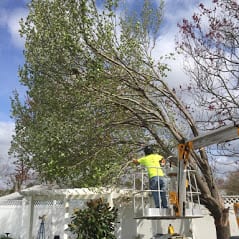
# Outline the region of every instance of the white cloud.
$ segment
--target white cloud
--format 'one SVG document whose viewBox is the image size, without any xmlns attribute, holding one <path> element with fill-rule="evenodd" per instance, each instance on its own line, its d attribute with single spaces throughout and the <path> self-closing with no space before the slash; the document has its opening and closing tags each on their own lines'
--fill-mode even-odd
<svg viewBox="0 0 239 239">
<path fill-rule="evenodd" d="M 5 161 L 8 157 L 8 152 L 10 145 L 13 133 L 14 133 L 14 123 L 12 122 L 0 122 L 0 162 L 4 159 Z"/>
<path fill-rule="evenodd" d="M 190 19 L 194 13 L 198 11 L 198 7 L 201 2 L 208 6 L 212 5 L 210 0 L 169 0 L 165 0 L 165 9 L 162 27 L 155 51 L 153 56 L 156 60 L 161 56 L 166 55 L 170 53 L 175 53 L 177 35 L 179 34 L 179 29 L 177 25 L 183 19 Z M 171 69 L 171 72 L 169 72 L 168 77 L 169 81 L 168 82 L 172 87 L 176 87 L 181 84 L 185 84 L 189 79 L 183 69 L 184 67 L 184 59 L 182 55 L 175 54 L 176 60 L 172 60 L 166 61 Z"/>
<path fill-rule="evenodd" d="M 212 168 L 213 170 L 216 175 L 217 176 L 222 178 L 226 178 L 231 173 L 239 170 L 238 157 L 233 157 L 221 156 L 221 155 L 219 156 L 213 158 L 215 159 L 211 162 Z"/>
<path fill-rule="evenodd" d="M 8 155 L 8 151 L 10 147 L 11 139 L 12 141 L 12 136 L 14 133 L 14 123 L 12 122 L 5 122 L 1 121 L 0 124 L 0 188 L 3 189 L 7 187 L 7 183 L 9 179 L 9 175 L 12 173 L 13 173 L 14 168 L 12 163 L 13 161 Z"/>
<path fill-rule="evenodd" d="M 15 47 L 22 49 L 23 49 L 24 45 L 24 39 L 20 37 L 19 31 L 20 27 L 19 22 L 21 18 L 26 18 L 28 12 L 26 9 L 22 8 L 17 8 L 10 11 L 8 11 L 5 9 L 0 9 L 0 26 L 4 26 L 8 28 L 7 29 L 11 37 L 11 41 Z"/>
<path fill-rule="evenodd" d="M 24 39 L 20 37 L 19 31 L 20 27 L 19 22 L 21 18 L 25 18 L 27 14 L 27 10 L 22 8 L 18 8 L 20 9 L 15 9 L 9 16 L 7 25 L 8 27 L 8 29 L 11 35 L 11 39 L 14 45 L 19 48 L 23 48 L 24 46 Z"/>
</svg>

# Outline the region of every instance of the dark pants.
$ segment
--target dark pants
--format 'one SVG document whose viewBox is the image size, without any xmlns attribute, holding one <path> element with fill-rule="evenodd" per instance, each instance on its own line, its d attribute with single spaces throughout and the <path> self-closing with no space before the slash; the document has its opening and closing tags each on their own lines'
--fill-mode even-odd
<svg viewBox="0 0 239 239">
<path fill-rule="evenodd" d="M 161 207 L 164 208 L 168 208 L 167 204 L 166 191 L 166 181 L 164 177 L 156 176 L 151 178 L 150 177 L 149 183 L 150 189 L 156 191 L 152 191 L 153 199 L 154 197 L 155 206 L 156 208 L 160 208 L 160 200 L 161 202 Z M 159 196 L 160 194 L 160 198 Z"/>
</svg>

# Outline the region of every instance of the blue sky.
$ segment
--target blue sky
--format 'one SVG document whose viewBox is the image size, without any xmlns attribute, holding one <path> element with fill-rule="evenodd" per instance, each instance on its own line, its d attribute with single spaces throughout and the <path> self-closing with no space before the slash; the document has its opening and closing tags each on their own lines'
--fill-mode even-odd
<svg viewBox="0 0 239 239">
<path fill-rule="evenodd" d="M 18 77 L 18 70 L 19 66 L 23 64 L 24 60 L 23 54 L 24 44 L 24 39 L 21 39 L 18 32 L 19 26 L 19 19 L 27 16 L 26 0 L 0 0 L 0 180 L 2 175 L 6 174 L 11 168 L 11 160 L 9 160 L 7 152 L 9 148 L 12 135 L 14 132 L 14 123 L 10 116 L 10 111 L 11 105 L 10 98 L 12 95 L 13 90 L 18 90 L 20 94 L 24 95 L 24 88 L 19 84 Z"/>
<path fill-rule="evenodd" d="M 26 17 L 28 12 L 25 4 L 31 0 L 0 0 L 0 78 L 0 154 L 0 173 L 3 164 L 9 164 L 7 153 L 10 145 L 11 137 L 14 132 L 14 122 L 10 117 L 11 104 L 10 100 L 13 90 L 17 90 L 23 98 L 24 96 L 24 88 L 20 85 L 18 77 L 18 67 L 24 63 L 23 51 L 24 49 L 24 39 L 20 38 L 18 31 L 19 29 L 19 20 Z M 164 26 L 161 32 L 163 34 L 159 37 L 160 45 L 159 43 L 160 48 L 158 50 L 160 56 L 168 53 L 174 51 L 175 34 L 177 33 L 177 22 L 183 18 L 187 18 L 190 17 L 197 7 L 200 2 L 211 2 L 211 0 L 165 0 L 166 9 L 164 15 Z M 171 66 L 173 69 L 169 76 L 171 84 L 178 83 L 179 79 L 182 81 L 185 79 L 185 75 L 182 70 L 182 61 L 179 60 L 174 62 Z M 125 0 L 133 7 L 135 1 L 141 1 L 139 0 Z M 159 0 L 154 0 L 157 4 Z"/>
<path fill-rule="evenodd" d="M 0 0 L 0 33 L 1 37 L 0 42 L 0 89 L 1 87 L 0 96 L 0 100 L 1 104 L 0 111 L 0 122 L 11 121 L 10 116 L 10 97 L 12 94 L 12 92 L 15 88 L 21 92 L 23 89 L 18 82 L 18 68 L 24 61 L 23 55 L 24 43 L 24 39 L 20 38 L 18 32 L 19 26 L 18 22 L 21 17 L 25 17 L 27 15 L 26 0 Z"/>
</svg>

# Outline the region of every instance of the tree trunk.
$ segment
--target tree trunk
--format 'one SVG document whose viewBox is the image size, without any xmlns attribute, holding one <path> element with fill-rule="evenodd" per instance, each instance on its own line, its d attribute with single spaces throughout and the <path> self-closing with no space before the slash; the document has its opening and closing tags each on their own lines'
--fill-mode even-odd
<svg viewBox="0 0 239 239">
<path fill-rule="evenodd" d="M 219 218 L 215 218 L 215 223 L 217 239 L 230 239 L 230 232 L 229 215 L 229 208 L 225 209 L 223 209 L 221 216 Z"/>
<path fill-rule="evenodd" d="M 224 225 L 226 226 L 222 225 L 216 225 L 216 231 L 217 239 L 229 239 L 230 237 L 230 226 L 228 225 Z"/>
</svg>

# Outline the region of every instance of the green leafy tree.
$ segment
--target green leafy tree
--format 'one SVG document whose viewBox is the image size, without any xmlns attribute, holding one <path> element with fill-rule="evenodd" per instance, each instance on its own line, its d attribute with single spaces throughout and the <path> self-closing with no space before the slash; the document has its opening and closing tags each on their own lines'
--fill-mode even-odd
<svg viewBox="0 0 239 239">
<path fill-rule="evenodd" d="M 90 200 L 87 204 L 87 208 L 83 209 L 75 209 L 74 213 L 71 218 L 71 222 L 68 226 L 68 230 L 73 234 L 77 235 L 76 239 L 89 239 L 93 238 L 98 239 L 116 239 L 116 236 L 114 235 L 117 217 L 117 209 L 113 207 L 113 208 L 109 207 L 109 204 L 104 202 L 102 198 L 98 199 Z"/>
<path fill-rule="evenodd" d="M 192 114 L 188 105 L 167 83 L 166 76 L 168 69 L 161 58 L 155 59 L 159 33 L 162 16 L 163 4 L 158 5 L 150 0 L 140 1 L 143 5 L 135 12 L 127 12 L 123 1 L 105 0 L 101 6 L 97 6 L 98 1 L 88 0 L 77 1 L 73 0 L 32 0 L 29 6 L 30 11 L 27 20 L 21 23 L 21 33 L 26 37 L 25 54 L 26 61 L 20 72 L 20 81 L 28 88 L 26 101 L 20 102 L 17 92 L 13 97 L 12 103 L 13 115 L 16 122 L 16 133 L 12 145 L 12 152 L 29 166 L 37 170 L 41 178 L 52 181 L 56 180 L 65 185 L 84 187 L 110 184 L 121 175 L 128 163 L 128 157 L 130 152 L 149 142 L 156 145 L 162 154 L 166 156 L 173 154 L 177 144 L 201 134 L 201 125 L 197 114 Z M 228 213 L 226 213 L 215 181 L 208 157 L 204 149 L 191 152 L 190 164 L 191 168 L 197 170 L 196 178 L 200 189 L 202 202 L 214 216 L 218 239 L 227 239 L 229 235 Z"/>
<path fill-rule="evenodd" d="M 105 10 L 106 14 L 101 16 L 97 11 L 94 1 L 53 1 L 32 1 L 29 7 L 30 11 L 27 21 L 22 24 L 22 34 L 26 36 L 26 47 L 25 51 L 26 63 L 20 71 L 21 82 L 28 88 L 27 99 L 23 104 L 19 101 L 17 93 L 13 96 L 13 115 L 16 121 L 16 134 L 12 146 L 13 151 L 17 157 L 23 157 L 25 162 L 38 171 L 42 179 L 62 181 L 66 184 L 81 186 L 87 186 L 105 183 L 125 158 L 130 149 L 127 145 L 136 139 L 142 137 L 144 130 L 137 130 L 129 109 L 126 118 L 123 106 L 114 94 L 122 90 L 122 97 L 125 93 L 132 94 L 131 90 L 121 84 L 124 77 L 128 78 L 124 69 L 118 69 L 117 65 L 97 53 L 86 42 L 90 42 L 96 46 L 100 44 L 109 52 L 113 51 L 115 41 L 114 28 L 112 6 L 106 2 Z M 130 34 L 129 27 L 125 26 L 121 38 L 122 46 L 119 46 L 118 54 L 136 65 L 137 56 L 131 57 L 137 53 L 136 49 L 139 43 L 133 39 L 128 42 L 127 38 Z M 90 39 L 91 32 L 96 25 L 95 35 Z M 137 145 L 141 139 L 133 142 Z M 111 72 L 116 74 L 116 78 L 112 76 Z M 114 96 L 111 101 L 110 96 Z"/>
<path fill-rule="evenodd" d="M 149 89 L 149 97 L 154 87 L 147 84 L 151 76 L 143 75 L 151 69 L 143 61 L 143 57 L 152 64 L 152 59 L 145 50 L 146 46 L 151 48 L 155 43 L 158 26 L 161 20 L 161 8 L 154 10 L 151 19 L 149 13 L 149 1 L 145 1 L 143 14 L 145 19 L 141 22 L 132 17 L 121 18 L 116 21 L 117 17 L 115 13 L 117 2 L 105 1 L 104 14 L 98 12 L 94 1 L 32 1 L 29 7 L 30 12 L 27 21 L 22 23 L 22 34 L 26 36 L 26 42 L 25 51 L 26 63 L 20 71 L 21 82 L 28 88 L 27 99 L 22 105 L 16 92 L 13 98 L 13 115 L 16 121 L 16 135 L 12 144 L 12 151 L 18 157 L 22 157 L 26 164 L 38 171 L 41 178 L 75 186 L 94 186 L 107 183 L 116 172 L 121 172 L 122 165 L 126 163 L 128 153 L 146 141 L 144 139 L 146 130 L 141 121 L 135 115 L 141 113 L 140 104 L 145 105 L 144 114 L 148 117 L 152 117 L 146 105 L 154 105 L 151 99 L 143 99 L 145 87 Z M 167 67 L 159 64 L 160 75 Z M 155 36 L 153 42 L 149 36 L 148 28 Z M 135 113 L 131 107 L 135 101 L 138 105 Z M 102 53 L 97 51 L 96 46 L 101 46 Z M 134 70 L 142 69 L 142 76 Z M 116 32 L 116 27 L 120 28 L 120 36 Z M 128 85 L 132 80 L 133 86 Z M 148 139 L 153 138 L 148 134 Z M 168 150 L 165 145 L 164 150 Z"/>
</svg>

